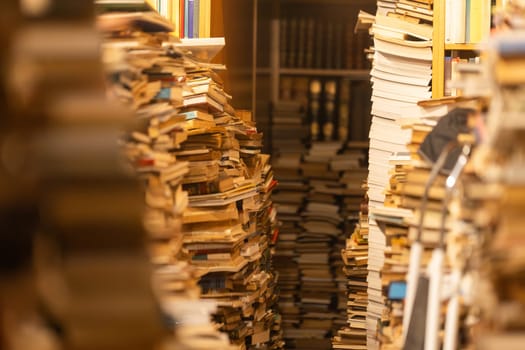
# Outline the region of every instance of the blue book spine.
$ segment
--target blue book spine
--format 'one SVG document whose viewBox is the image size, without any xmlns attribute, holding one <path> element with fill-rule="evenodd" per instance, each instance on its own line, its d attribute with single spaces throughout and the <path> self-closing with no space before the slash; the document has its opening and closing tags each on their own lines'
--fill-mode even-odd
<svg viewBox="0 0 525 350">
<path fill-rule="evenodd" d="M 194 0 L 188 0 L 188 15 L 187 19 L 188 25 L 188 38 L 194 38 Z"/>
</svg>

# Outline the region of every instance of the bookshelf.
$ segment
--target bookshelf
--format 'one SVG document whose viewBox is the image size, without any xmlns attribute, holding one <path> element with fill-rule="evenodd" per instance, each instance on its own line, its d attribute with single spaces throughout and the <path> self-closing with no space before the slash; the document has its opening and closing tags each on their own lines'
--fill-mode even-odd
<svg viewBox="0 0 525 350">
<path fill-rule="evenodd" d="M 433 9 L 434 16 L 433 19 L 433 67 L 432 90 L 432 98 L 439 98 L 445 96 L 445 58 L 448 52 L 452 57 L 473 57 L 478 56 L 479 47 L 479 43 L 449 43 L 445 41 L 446 21 L 447 17 L 446 10 L 446 0 L 434 0 Z M 492 2 L 492 4 L 500 5 L 501 1 Z M 480 23 L 487 22 L 482 20 Z"/>
<path fill-rule="evenodd" d="M 354 33 L 354 26 L 359 10 L 375 13 L 376 2 L 371 0 L 364 0 L 352 2 L 337 0 L 324 1 L 306 0 L 296 0 L 278 1 L 272 0 L 271 5 L 271 17 L 270 21 L 268 67 L 256 69 L 259 75 L 268 74 L 270 95 L 269 99 L 274 106 L 282 100 L 281 92 L 283 79 L 302 79 L 306 82 L 312 79 L 318 79 L 324 83 L 328 80 L 336 80 L 339 90 L 339 82 L 343 80 L 348 81 L 353 85 L 369 81 L 369 65 L 364 50 L 369 47 L 368 32 Z M 361 136 L 363 140 L 367 132 L 363 131 Z"/>
<path fill-rule="evenodd" d="M 344 37 L 353 31 L 353 27 L 359 8 L 372 11 L 376 1 L 363 0 L 350 3 L 339 0 L 322 1 L 308 0 L 289 0 L 279 2 L 273 0 L 273 18 L 270 31 L 270 60 L 271 88 L 271 99 L 275 104 L 279 99 L 280 77 L 286 75 L 312 77 L 343 77 L 355 80 L 367 80 L 369 68 L 365 62 L 365 55 L 362 50 L 369 45 L 367 43 L 349 52 L 338 51 L 348 46 L 346 40 L 356 39 Z M 307 62 L 308 58 L 295 57 L 296 53 L 301 54 L 299 47 L 304 44 L 306 56 L 314 54 L 314 50 L 318 52 L 318 40 L 324 40 L 322 50 L 330 50 L 330 52 L 324 52 L 325 57 L 316 57 L 310 58 L 310 64 L 297 62 L 303 59 Z M 360 65 L 366 67 L 355 67 L 356 63 L 342 62 L 349 59 L 348 54 L 356 54 L 356 50 L 361 50 L 362 61 Z M 332 27 L 328 22 L 337 22 L 343 19 L 347 21 L 347 25 L 338 28 Z M 341 62 L 326 63 L 328 55 L 335 55 L 334 60 L 340 60 Z M 338 12 L 346 12 L 343 18 Z M 291 42 L 293 37 L 297 38 L 297 42 Z M 287 38 L 285 43 L 282 38 Z M 290 60 L 295 61 L 292 65 Z M 324 30 L 323 34 L 318 33 Z M 307 41 L 317 41 L 311 43 Z"/>
</svg>

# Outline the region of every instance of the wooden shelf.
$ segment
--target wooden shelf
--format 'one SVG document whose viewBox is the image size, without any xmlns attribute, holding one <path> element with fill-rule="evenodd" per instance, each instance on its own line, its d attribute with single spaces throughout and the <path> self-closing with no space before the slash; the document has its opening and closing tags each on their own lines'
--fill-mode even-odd
<svg viewBox="0 0 525 350">
<path fill-rule="evenodd" d="M 455 44 L 450 43 L 446 43 L 445 46 L 445 50 L 449 50 L 468 51 L 474 51 L 479 50 L 479 44 L 475 43 L 453 43 Z"/>
<path fill-rule="evenodd" d="M 350 78 L 354 80 L 368 80 L 370 76 L 370 70 L 360 70 L 338 69 L 313 69 L 291 68 L 282 68 L 278 71 L 280 75 L 298 75 L 321 76 L 333 76 Z"/>
</svg>

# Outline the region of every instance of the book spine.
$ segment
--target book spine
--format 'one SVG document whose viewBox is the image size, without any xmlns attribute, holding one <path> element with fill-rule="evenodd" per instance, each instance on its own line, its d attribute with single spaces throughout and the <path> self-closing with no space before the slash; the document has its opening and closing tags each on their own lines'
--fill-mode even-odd
<svg viewBox="0 0 525 350">
<path fill-rule="evenodd" d="M 450 7 L 450 18 L 449 16 L 450 24 L 450 43 L 465 43 L 465 32 L 466 10 L 466 0 L 454 0 L 452 1 L 447 1 L 446 4 L 447 8 Z M 447 15 L 449 13 L 447 9 L 446 11 Z"/>
<path fill-rule="evenodd" d="M 314 58 L 315 36 L 315 20 L 312 18 L 307 19 L 306 32 L 306 41 L 305 64 L 305 68 L 314 68 Z"/>
<path fill-rule="evenodd" d="M 323 44 L 323 22 L 318 20 L 315 25 L 316 29 L 315 34 L 315 68 L 322 68 L 323 64 L 323 51 L 325 48 Z"/>
<path fill-rule="evenodd" d="M 297 62 L 296 67 L 301 68 L 305 67 L 305 62 L 306 40 L 306 19 L 303 17 L 298 20 L 298 35 L 297 52 L 296 59 L 297 57 Z"/>
<path fill-rule="evenodd" d="M 188 13 L 186 20 L 188 24 L 187 27 L 187 37 L 190 38 L 194 38 L 194 32 L 193 34 L 194 24 L 194 6 L 195 0 L 188 0 L 188 9 L 187 13 Z"/>
<path fill-rule="evenodd" d="M 195 38 L 199 38 L 200 36 L 199 30 L 200 16 L 200 0 L 194 0 L 194 4 L 193 23 L 193 37 Z"/>
<path fill-rule="evenodd" d="M 349 69 L 354 69 L 354 32 L 352 24 L 347 22 L 344 26 L 344 63 L 344 68 Z"/>
<path fill-rule="evenodd" d="M 298 30 L 297 32 L 298 26 L 298 22 L 297 18 L 291 18 L 289 23 L 290 23 L 289 37 L 288 58 L 287 67 L 292 68 L 296 67 L 297 44 Z"/>
<path fill-rule="evenodd" d="M 288 58 L 288 39 L 287 41 L 288 35 L 288 26 L 289 22 L 288 18 L 284 17 L 280 19 L 279 26 L 280 33 L 279 38 L 280 42 L 279 43 L 280 65 L 280 67 L 285 67 L 287 66 Z"/>
<path fill-rule="evenodd" d="M 211 17 L 212 11 L 212 5 L 211 0 L 202 0 L 200 1 L 204 1 L 205 5 L 205 37 L 210 37 L 212 36 L 211 32 L 212 20 L 212 15 Z"/>
<path fill-rule="evenodd" d="M 473 19 L 471 15 L 472 4 L 472 0 L 466 0 L 465 21 L 465 41 L 466 43 L 470 43 L 472 42 L 471 35 L 472 23 Z"/>
<path fill-rule="evenodd" d="M 187 18 L 188 0 L 181 0 L 180 4 L 181 6 L 180 12 L 181 20 L 181 38 L 187 38 Z"/>
<path fill-rule="evenodd" d="M 325 56 L 324 63 L 324 68 L 328 69 L 333 68 L 334 56 L 334 23 L 330 21 L 326 23 L 326 32 L 325 39 L 326 47 L 324 52 Z"/>
<path fill-rule="evenodd" d="M 343 53 L 344 42 L 343 39 L 343 23 L 339 21 L 335 23 L 334 28 L 334 50 L 333 54 L 334 58 L 334 68 L 337 69 L 342 69 Z"/>
</svg>

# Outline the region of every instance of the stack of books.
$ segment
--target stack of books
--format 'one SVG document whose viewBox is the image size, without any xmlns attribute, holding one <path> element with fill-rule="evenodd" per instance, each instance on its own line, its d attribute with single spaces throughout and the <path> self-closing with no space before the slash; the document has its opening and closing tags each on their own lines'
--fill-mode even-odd
<svg viewBox="0 0 525 350">
<path fill-rule="evenodd" d="M 309 133 L 306 116 L 307 98 L 306 82 L 290 79 L 282 79 L 281 99 L 273 107 L 270 143 L 272 151 L 272 164 L 276 178 L 279 183 L 272 197 L 277 209 L 279 225 L 279 236 L 274 257 L 274 265 L 279 274 L 279 307 L 282 317 L 284 336 L 289 347 L 292 340 L 292 333 L 300 322 L 300 311 L 298 301 L 300 278 L 297 260 L 298 255 L 297 248 L 298 240 L 304 230 L 300 225 L 301 221 L 301 213 L 309 189 L 300 172 L 302 156 L 305 151 Z M 293 134 L 298 137 L 289 137 Z"/>
<path fill-rule="evenodd" d="M 160 345 L 164 332 L 150 283 L 150 266 L 144 248 L 145 234 L 141 219 L 143 199 L 136 179 L 122 166 L 125 161 L 117 139 L 132 120 L 132 113 L 120 105 L 106 99 L 104 67 L 100 61 L 101 40 L 93 25 L 93 2 L 80 1 L 73 4 L 54 3 L 45 11 L 32 14 L 33 20 L 8 28 L 4 39 L 12 43 L 9 51 L 13 60 L 3 62 L 3 69 L 12 73 L 11 78 L 20 77 L 20 72 L 32 71 L 32 94 L 25 94 L 27 85 L 15 83 L 6 75 L 3 79 L 3 92 L 13 96 L 5 119 L 10 121 L 6 135 L 24 133 L 25 152 L 14 148 L 10 154 L 16 159 L 24 154 L 28 158 L 25 166 L 12 168 L 11 176 L 3 177 L 3 188 L 10 193 L 5 202 L 7 229 L 3 246 L 7 264 L 3 264 L 5 282 L 2 292 L 10 301 L 3 314 L 16 315 L 19 321 L 6 323 L 5 342 L 23 348 L 37 348 L 44 344 L 50 348 L 109 349 L 117 347 L 132 348 L 139 344 L 146 348 L 154 348 Z M 52 315 L 54 328 L 66 330 L 59 338 L 50 325 L 27 316 L 36 312 L 35 294 L 42 295 L 39 305 Z"/>
<path fill-rule="evenodd" d="M 146 46 L 127 45 L 127 36 L 118 41 L 113 30 L 107 47 L 111 54 L 116 46 L 125 48 L 126 63 L 120 65 L 108 58 L 108 64 L 114 64 L 114 72 L 111 76 L 114 96 L 137 110 L 138 128 L 130 133 L 126 145 L 127 153 L 140 176 L 144 179 L 146 204 L 145 223 L 152 236 L 151 253 L 155 268 L 154 282 L 163 310 L 177 327 L 177 332 L 195 338 L 195 345 L 205 341 L 203 337 L 212 336 L 219 348 L 228 348 L 230 342 L 237 348 L 243 349 L 264 346 L 274 349 L 283 347 L 279 315 L 275 312 L 277 276 L 273 272 L 270 249 L 275 243 L 276 221 L 271 196 L 275 183 L 268 155 L 261 154 L 262 138 L 248 112 L 234 110 L 228 103 L 231 97 L 223 91 L 222 82 L 209 65 L 187 56 L 164 34 L 131 31 L 131 36 L 148 38 Z M 178 311 L 185 301 L 200 305 L 199 298 L 218 305 L 213 314 L 215 325 L 228 335 L 226 342 L 212 331 L 214 327 L 203 321 L 204 325 L 195 329 L 184 323 L 196 311 L 183 307 L 186 313 Z M 181 348 L 195 348 L 180 336 Z"/>
<path fill-rule="evenodd" d="M 419 115 L 420 107 L 416 105 L 419 100 L 431 97 L 430 89 L 432 58 L 431 43 L 432 27 L 422 24 L 416 24 L 382 13 L 379 9 L 372 29 L 374 36 L 374 46 L 375 50 L 371 75 L 373 84 L 372 103 L 372 125 L 370 131 L 370 140 L 368 193 L 370 212 L 378 214 L 383 209 L 385 201 L 385 191 L 388 187 L 390 178 L 389 172 L 396 168 L 389 160 L 393 153 L 408 152 L 407 145 L 410 140 L 411 130 L 401 128 L 398 120 Z M 375 220 L 370 219 L 368 295 L 369 302 L 367 322 L 368 322 L 369 349 L 377 349 L 379 345 L 377 325 L 384 321 L 386 298 L 381 272 L 385 261 L 384 251 L 388 248 L 386 238 Z"/>
<path fill-rule="evenodd" d="M 524 165 L 522 156 L 524 147 L 523 138 L 523 112 L 516 103 L 523 97 L 524 74 L 520 69 L 525 61 L 522 48 L 524 43 L 523 26 L 515 22 L 523 19 L 523 14 L 509 5 L 505 12 L 513 17 L 518 30 L 495 36 L 492 41 L 492 49 L 489 53 L 492 75 L 491 79 L 495 92 L 488 115 L 486 141 L 483 149 L 483 156 L 477 157 L 476 174 L 481 180 L 481 184 L 471 184 L 469 195 L 481 203 L 481 211 L 473 213 L 476 226 L 483 229 L 485 243 L 482 252 L 482 283 L 489 296 L 484 298 L 482 306 L 486 316 L 482 318 L 483 324 L 492 326 L 477 341 L 478 348 L 488 350 L 496 348 L 497 344 L 504 344 L 510 349 L 518 349 L 522 344 L 525 321 L 524 314 L 524 285 L 523 272 L 525 260 L 521 251 L 524 243 L 520 228 L 524 221 L 523 214 L 525 181 L 523 169 Z M 478 297 L 484 297 L 479 289 Z M 498 169 L 493 172 L 487 169 Z"/>
<path fill-rule="evenodd" d="M 337 316 L 336 309 L 337 288 L 332 263 L 333 251 L 342 229 L 343 219 L 337 199 L 337 191 L 342 191 L 342 187 L 338 183 L 339 173 L 330 169 L 331 160 L 335 157 L 342 145 L 336 142 L 317 142 L 312 144 L 308 152 L 304 155 L 301 167 L 303 178 L 310 184 L 310 190 L 307 196 L 305 206 L 301 214 L 302 218 L 301 226 L 305 229 L 297 244 L 298 260 L 301 277 L 300 306 L 302 319 L 299 330 L 313 337 L 326 340 L 330 330 L 334 327 L 334 321 Z"/>
<path fill-rule="evenodd" d="M 359 214 L 359 220 L 352 233 L 346 239 L 344 249 L 341 250 L 341 255 L 344 265 L 342 270 L 346 278 L 346 298 L 344 298 L 347 318 L 345 326 L 338 330 L 332 340 L 332 347 L 335 349 L 344 349 L 365 350 L 367 341 L 366 330 L 366 319 L 368 299 L 367 293 L 368 233 L 368 201 L 366 197 L 363 197 Z"/>
<path fill-rule="evenodd" d="M 196 100 L 193 94 L 183 95 L 182 110 L 185 114 L 198 113 L 209 116 L 210 125 L 188 130 L 188 137 L 174 153 L 178 158 L 189 162 L 189 171 L 182 181 L 183 187 L 189 194 L 189 207 L 183 214 L 183 256 L 191 262 L 200 277 L 199 284 L 203 291 L 201 298 L 216 301 L 219 305 L 216 320 L 234 343 L 241 347 L 250 348 L 264 344 L 274 347 L 280 347 L 279 329 L 276 325 L 277 313 L 273 310 L 276 300 L 276 276 L 272 271 L 270 248 L 274 241 L 274 231 L 275 221 L 271 199 L 271 193 L 275 184 L 268 156 L 261 153 L 263 135 L 257 132 L 249 112 L 235 111 L 227 104 L 227 96 L 222 90 L 216 76 L 211 71 L 199 69 L 199 76 L 208 78 L 208 88 L 204 98 Z M 197 67 L 187 68 L 188 74 L 197 72 Z"/>
</svg>

